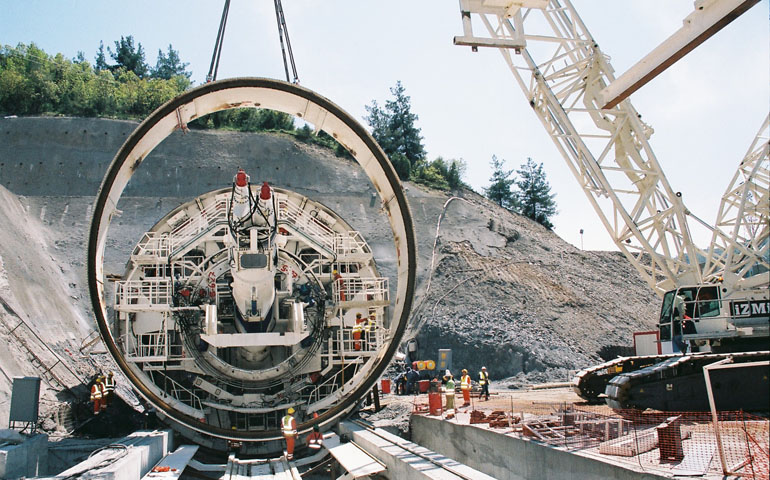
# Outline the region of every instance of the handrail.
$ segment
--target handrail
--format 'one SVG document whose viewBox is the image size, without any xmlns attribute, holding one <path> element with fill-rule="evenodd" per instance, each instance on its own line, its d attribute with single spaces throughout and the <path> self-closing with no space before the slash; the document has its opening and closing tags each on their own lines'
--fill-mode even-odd
<svg viewBox="0 0 770 480">
<path fill-rule="evenodd" d="M 187 219 L 180 225 L 173 229 L 169 235 L 169 245 L 172 252 L 180 246 L 186 243 L 201 233 L 207 231 L 211 226 L 227 220 L 228 201 L 225 199 L 220 199 L 202 210 L 196 215 Z"/>
<path fill-rule="evenodd" d="M 115 298 L 115 308 L 118 310 L 128 308 L 136 308 L 142 306 L 159 306 L 170 307 L 172 303 L 172 283 L 170 278 L 148 278 L 141 280 L 117 281 L 115 284 L 116 291 Z"/>
<path fill-rule="evenodd" d="M 389 293 L 388 278 L 384 277 L 355 277 L 347 278 L 343 277 L 334 281 L 332 285 L 334 302 L 349 301 L 389 301 Z"/>
</svg>

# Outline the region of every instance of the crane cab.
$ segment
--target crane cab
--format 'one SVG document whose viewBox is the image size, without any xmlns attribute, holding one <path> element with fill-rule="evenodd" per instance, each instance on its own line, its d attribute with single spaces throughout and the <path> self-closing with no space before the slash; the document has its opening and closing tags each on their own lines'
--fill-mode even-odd
<svg viewBox="0 0 770 480">
<path fill-rule="evenodd" d="M 750 349 L 767 349 L 769 338 L 770 308 L 767 292 L 753 291 L 735 292 L 728 298 L 724 296 L 719 284 L 705 284 L 707 285 L 685 286 L 666 292 L 663 298 L 658 327 L 662 353 L 726 352 Z"/>
</svg>

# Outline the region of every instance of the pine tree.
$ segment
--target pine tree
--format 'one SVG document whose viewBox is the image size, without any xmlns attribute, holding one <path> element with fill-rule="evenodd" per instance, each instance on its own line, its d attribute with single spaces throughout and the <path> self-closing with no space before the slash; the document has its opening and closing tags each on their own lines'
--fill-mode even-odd
<svg viewBox="0 0 770 480">
<path fill-rule="evenodd" d="M 516 210 L 516 198 L 510 187 L 516 182 L 511 176 L 514 170 L 503 170 L 505 160 L 497 158 L 494 154 L 490 163 L 493 169 L 493 173 L 490 179 L 491 184 L 488 188 L 484 188 L 485 193 L 488 198 L 499 205 L 510 210 Z"/>
<path fill-rule="evenodd" d="M 171 44 L 169 44 L 167 54 L 164 54 L 162 50 L 158 49 L 158 56 L 156 65 L 151 71 L 151 76 L 155 78 L 170 79 L 176 76 L 181 76 L 187 79 L 189 79 L 192 73 L 187 71 L 187 67 L 189 63 L 181 61 L 178 51 L 174 50 Z"/>
<path fill-rule="evenodd" d="M 519 177 L 516 181 L 517 189 L 515 196 L 518 209 L 518 213 L 536 221 L 549 229 L 554 228 L 549 218 L 557 213 L 555 199 L 555 194 L 550 194 L 550 186 L 546 178 L 542 163 L 538 165 L 530 157 L 517 171 Z"/>
<path fill-rule="evenodd" d="M 411 112 L 410 97 L 405 94 L 405 89 L 399 80 L 395 87 L 390 89 L 393 99 L 386 101 L 384 108 L 380 107 L 375 100 L 366 109 L 369 114 L 365 119 L 372 129 L 372 135 L 391 159 L 400 178 L 404 180 L 408 180 L 413 169 L 424 161 L 426 155 L 419 129 L 415 124 L 419 117 Z"/>
<path fill-rule="evenodd" d="M 141 79 L 148 73 L 149 68 L 145 61 L 144 51 L 140 42 L 136 48 L 134 45 L 134 37 L 130 35 L 126 37 L 121 36 L 120 41 L 115 41 L 115 53 L 108 47 L 107 49 L 111 57 L 117 64 L 111 68 L 115 70 L 122 68 L 135 74 Z"/>
<path fill-rule="evenodd" d="M 101 40 L 100 43 L 95 60 L 94 70 L 97 72 L 108 69 L 109 67 L 106 60 L 104 49 L 104 45 Z"/>
</svg>

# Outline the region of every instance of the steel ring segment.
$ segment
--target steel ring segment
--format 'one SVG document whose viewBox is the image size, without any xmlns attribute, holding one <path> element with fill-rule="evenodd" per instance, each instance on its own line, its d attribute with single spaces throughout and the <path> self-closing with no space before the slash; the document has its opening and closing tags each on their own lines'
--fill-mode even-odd
<svg viewBox="0 0 770 480">
<path fill-rule="evenodd" d="M 368 373 L 367 377 L 341 401 L 312 421 L 299 425 L 299 431 L 307 431 L 315 424 L 326 424 L 353 408 L 358 399 L 368 392 L 382 373 L 395 352 L 406 327 L 413 297 L 416 273 L 416 246 L 411 215 L 404 192 L 396 173 L 385 154 L 368 132 L 351 116 L 326 98 L 303 87 L 275 80 L 260 78 L 236 78 L 204 84 L 177 97 L 160 107 L 141 123 L 125 142 L 112 161 L 98 192 L 89 236 L 87 269 L 90 295 L 96 319 L 103 341 L 122 371 L 146 400 L 173 420 L 191 429 L 216 437 L 235 440 L 268 440 L 282 438 L 279 430 L 253 431 L 234 431 L 208 425 L 173 408 L 151 390 L 136 376 L 119 350 L 108 326 L 103 278 L 104 253 L 109 225 L 124 189 L 139 166 L 151 151 L 182 124 L 217 111 L 243 107 L 268 108 L 302 118 L 329 134 L 345 147 L 362 167 L 379 195 L 393 234 L 397 257 L 397 288 L 392 320 L 398 322 L 385 353 Z"/>
</svg>

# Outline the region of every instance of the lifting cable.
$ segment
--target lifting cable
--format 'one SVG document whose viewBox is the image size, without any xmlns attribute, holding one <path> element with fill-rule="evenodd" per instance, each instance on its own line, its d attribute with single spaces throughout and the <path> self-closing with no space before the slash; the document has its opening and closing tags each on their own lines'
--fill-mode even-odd
<svg viewBox="0 0 770 480">
<path fill-rule="evenodd" d="M 217 36 L 215 43 L 214 50 L 210 67 L 206 80 L 207 83 L 216 80 L 223 42 L 227 19 L 229 11 L 230 0 L 225 0 L 221 19 Z"/>
<path fill-rule="evenodd" d="M 299 80 L 289 37 L 288 31 L 282 6 L 281 0 L 274 0 L 279 36 L 283 58 L 287 82 L 291 82 L 295 84 L 299 84 Z M 288 50 L 289 62 L 290 62 L 293 76 L 293 81 L 290 80 L 289 71 L 287 60 L 286 50 Z M 284 35 L 285 37 L 286 48 L 284 48 Z"/>
<path fill-rule="evenodd" d="M 284 13 L 281 2 L 281 0 L 274 0 L 279 37 L 287 82 L 299 84 L 299 80 Z M 209 71 L 206 80 L 207 83 L 216 80 L 226 26 L 228 16 L 229 12 L 230 0 L 225 0 L 222 14 L 213 53 Z M 292 81 L 289 71 L 289 65 L 290 63 L 293 79 Z"/>
</svg>

